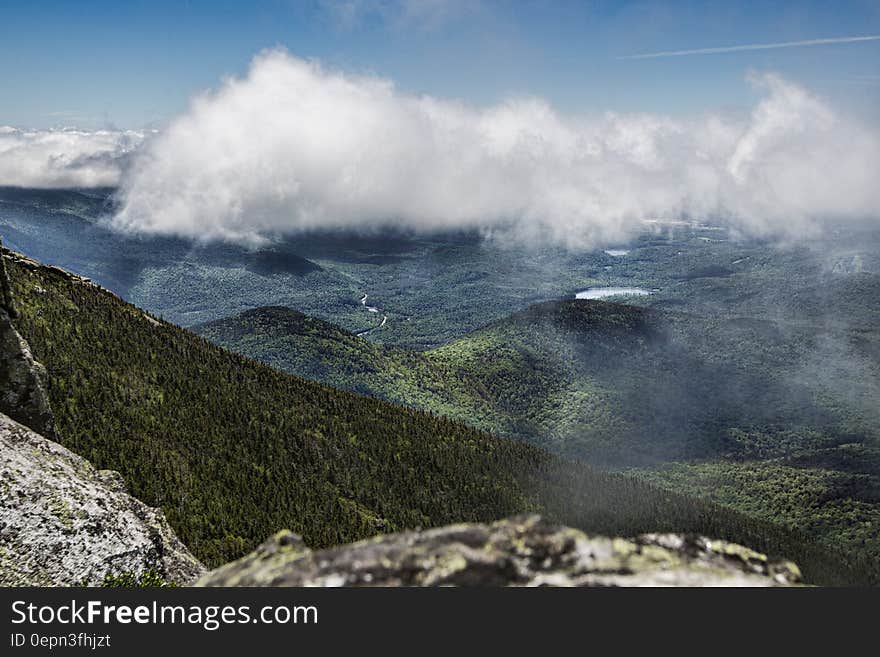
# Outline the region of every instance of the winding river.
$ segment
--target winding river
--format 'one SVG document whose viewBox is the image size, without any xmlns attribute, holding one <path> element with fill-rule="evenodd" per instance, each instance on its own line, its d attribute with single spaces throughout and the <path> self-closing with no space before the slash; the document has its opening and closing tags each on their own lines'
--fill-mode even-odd
<svg viewBox="0 0 880 657">
<path fill-rule="evenodd" d="M 359 337 L 363 337 L 380 328 L 384 327 L 388 318 L 387 314 L 383 314 L 381 323 L 378 325 L 356 334 Z M 362 298 L 360 300 L 361 305 L 370 313 L 379 313 L 380 311 L 376 306 L 368 306 L 367 303 L 368 294 L 364 293 Z"/>
</svg>

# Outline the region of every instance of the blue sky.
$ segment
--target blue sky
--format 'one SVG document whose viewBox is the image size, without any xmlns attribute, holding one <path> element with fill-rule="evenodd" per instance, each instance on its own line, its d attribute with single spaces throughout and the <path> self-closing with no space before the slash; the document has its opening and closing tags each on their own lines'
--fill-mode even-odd
<svg viewBox="0 0 880 657">
<path fill-rule="evenodd" d="M 282 46 L 295 56 L 319 59 L 326 65 L 354 72 L 372 72 L 391 78 L 405 91 L 455 98 L 479 105 L 522 94 L 541 96 L 563 111 L 587 112 L 607 110 L 676 113 L 749 107 L 755 93 L 745 81 L 747 72 L 771 70 L 860 113 L 880 119 L 880 41 L 644 59 L 620 59 L 639 53 L 880 34 L 880 2 L 537 2 L 509 2 L 453 0 L 350 0 L 233 2 L 222 0 L 108 2 L 104 0 L 0 2 L 0 124 L 37 128 L 65 125 L 134 128 L 161 124 L 186 108 L 190 95 L 216 86 L 223 76 L 244 74 L 252 57 L 263 48 Z"/>
</svg>

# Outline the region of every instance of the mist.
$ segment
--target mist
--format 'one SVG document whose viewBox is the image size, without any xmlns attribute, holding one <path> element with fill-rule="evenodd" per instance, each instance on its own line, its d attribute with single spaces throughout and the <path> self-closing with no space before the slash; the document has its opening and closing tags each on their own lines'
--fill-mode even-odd
<svg viewBox="0 0 880 657">
<path fill-rule="evenodd" d="M 416 232 L 476 230 L 500 240 L 581 247 L 623 242 L 644 227 L 644 220 L 696 219 L 721 223 L 744 236 L 815 237 L 828 225 L 850 222 L 877 223 L 880 218 L 880 188 L 873 179 L 880 167 L 880 132 L 876 126 L 848 115 L 808 90 L 772 73 L 749 75 L 758 97 L 751 110 L 738 115 L 714 111 L 687 118 L 641 113 L 562 114 L 540 97 L 513 98 L 493 106 L 477 107 L 453 100 L 403 93 L 386 77 L 346 74 L 274 49 L 256 56 L 246 76 L 225 79 L 217 89 L 195 97 L 187 110 L 158 132 L 0 129 L 0 185 L 35 187 L 118 187 L 117 212 L 106 221 L 123 232 L 170 235 L 205 241 L 222 240 L 258 245 L 278 237 L 316 229 L 370 231 L 392 228 Z"/>
<path fill-rule="evenodd" d="M 747 234 L 815 235 L 820 220 L 853 221 L 878 219 L 880 189 L 872 180 L 880 164 L 878 130 L 837 113 L 827 102 L 775 74 L 751 75 L 750 80 L 762 95 L 748 116 L 739 118 L 713 113 L 687 120 L 649 114 L 562 115 L 541 98 L 515 98 L 492 107 L 476 108 L 455 101 L 401 93 L 389 79 L 331 71 L 278 50 L 256 56 L 246 77 L 228 79 L 215 91 L 204 94 L 141 151 L 121 182 L 121 209 L 111 221 L 118 229 L 198 238 L 259 242 L 272 236 L 311 229 L 399 227 L 419 231 L 478 229 L 527 239 L 578 246 L 623 240 L 649 218 L 711 217 Z"/>
<path fill-rule="evenodd" d="M 92 131 L 69 128 L 41 130 L 25 130 L 7 126 L 0 126 L 0 185 L 35 188 L 65 188 L 112 187 L 119 184 L 128 159 L 146 137 L 143 131 L 100 130 Z"/>
</svg>

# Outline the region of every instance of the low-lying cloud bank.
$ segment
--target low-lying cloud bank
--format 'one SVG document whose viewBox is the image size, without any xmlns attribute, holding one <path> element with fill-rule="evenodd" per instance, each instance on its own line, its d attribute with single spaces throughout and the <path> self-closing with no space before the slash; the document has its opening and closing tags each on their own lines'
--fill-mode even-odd
<svg viewBox="0 0 880 657">
<path fill-rule="evenodd" d="M 750 233 L 779 232 L 803 234 L 819 219 L 861 219 L 878 216 L 880 189 L 874 178 L 880 167 L 880 143 L 876 129 L 839 118 L 822 100 L 777 76 L 765 75 L 752 80 L 765 94 L 747 118 L 738 120 L 712 114 L 690 122 L 646 114 L 608 114 L 588 118 L 564 116 L 539 99 L 521 99 L 482 109 L 440 99 L 402 94 L 385 78 L 345 75 L 276 51 L 257 56 L 246 78 L 227 80 L 218 91 L 199 98 L 137 157 L 122 187 L 123 206 L 113 222 L 119 228 L 194 237 L 255 240 L 268 235 L 312 228 L 398 226 L 420 230 L 471 228 L 512 231 L 516 235 L 577 245 L 620 239 L 646 218 L 721 218 Z"/>
<path fill-rule="evenodd" d="M 6 126 L 0 126 L 0 185 L 41 188 L 95 187 L 119 185 L 127 160 L 143 141 L 145 136 L 143 132 L 106 130 L 88 131 L 70 128 L 47 130 L 21 130 Z"/>
<path fill-rule="evenodd" d="M 875 183 L 880 164 L 880 136 L 876 125 L 861 124 L 836 112 L 825 101 L 773 74 L 752 78 L 762 96 L 747 117 L 710 114 L 686 120 L 648 114 L 563 115 L 538 98 L 517 99 L 484 109 L 437 98 L 400 93 L 388 79 L 330 71 L 277 50 L 258 55 L 246 77 L 227 79 L 218 90 L 195 99 L 188 110 L 142 146 L 120 174 L 116 155 L 129 153 L 119 134 L 51 133 L 43 139 L 95 140 L 107 148 L 80 151 L 51 163 L 47 179 L 90 178 L 96 184 L 110 184 L 120 175 L 119 210 L 110 223 L 121 230 L 256 242 L 275 235 L 309 229 L 398 227 L 416 230 L 481 229 L 488 233 L 581 246 L 623 239 L 648 219 L 721 220 L 748 234 L 780 233 L 795 236 L 812 233 L 818 221 L 876 221 L 880 216 L 880 186 Z"/>
</svg>

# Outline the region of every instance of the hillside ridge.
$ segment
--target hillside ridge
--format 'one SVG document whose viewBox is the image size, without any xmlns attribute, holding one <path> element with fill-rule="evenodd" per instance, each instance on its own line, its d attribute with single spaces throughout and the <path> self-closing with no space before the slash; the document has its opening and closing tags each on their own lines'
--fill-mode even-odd
<svg viewBox="0 0 880 657">
<path fill-rule="evenodd" d="M 809 542 L 799 533 L 640 482 L 559 458 L 521 442 L 499 438 L 441 416 L 346 392 L 283 373 L 216 346 L 183 329 L 161 321 L 97 287 L 47 267 L 35 267 L 7 255 L 12 287 L 20 308 L 19 327 L 48 371 L 47 388 L 63 445 L 101 468 L 120 471 L 134 495 L 152 507 L 161 507 L 178 536 L 206 565 L 216 566 L 242 556 L 280 528 L 288 527 L 317 549 L 409 528 L 439 526 L 461 521 L 486 522 L 521 513 L 538 512 L 552 520 L 600 534 L 632 536 L 647 532 L 692 532 L 744 544 L 766 553 L 799 562 L 809 582 L 852 583 L 872 578 L 870 566 Z"/>
<path fill-rule="evenodd" d="M 193 329 L 209 340 L 293 374 L 448 417 L 494 434 L 524 440 L 567 457 L 643 476 L 665 488 L 700 495 L 772 521 L 781 518 L 831 545 L 844 547 L 876 559 L 880 552 L 880 438 L 876 400 L 880 394 L 880 330 L 744 316 L 718 317 L 597 300 L 562 299 L 537 303 L 502 320 L 494 320 L 464 337 L 426 352 L 384 346 L 344 332 L 339 327 L 286 308 L 257 309 Z"/>
</svg>

